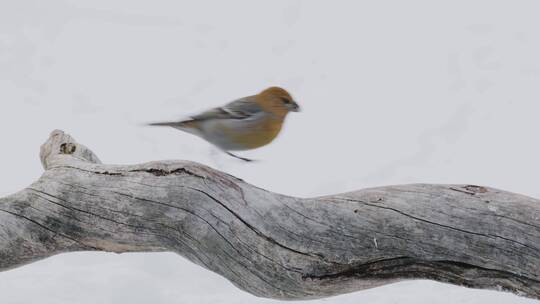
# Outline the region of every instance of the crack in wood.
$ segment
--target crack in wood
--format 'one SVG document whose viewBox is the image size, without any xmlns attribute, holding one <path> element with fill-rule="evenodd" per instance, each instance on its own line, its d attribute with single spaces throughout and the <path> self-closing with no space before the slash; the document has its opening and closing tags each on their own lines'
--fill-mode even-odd
<svg viewBox="0 0 540 304">
<path fill-rule="evenodd" d="M 205 177 L 201 175 L 195 173 L 185 168 L 177 168 L 173 170 L 169 170 L 153 168 L 147 168 L 143 169 L 139 169 L 129 170 L 128 172 L 134 173 L 135 172 L 142 172 L 149 173 L 155 176 L 165 176 L 174 175 L 185 174 L 193 176 L 204 179 Z"/>
</svg>

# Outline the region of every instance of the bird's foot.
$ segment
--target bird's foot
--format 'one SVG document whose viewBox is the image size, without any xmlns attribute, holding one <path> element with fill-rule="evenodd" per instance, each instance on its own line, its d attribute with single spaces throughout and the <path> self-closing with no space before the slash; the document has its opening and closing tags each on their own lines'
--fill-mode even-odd
<svg viewBox="0 0 540 304">
<path fill-rule="evenodd" d="M 242 157 L 236 155 L 230 152 L 226 151 L 224 152 L 231 156 L 238 159 L 248 162 L 252 162 L 255 161 L 255 160 Z"/>
</svg>

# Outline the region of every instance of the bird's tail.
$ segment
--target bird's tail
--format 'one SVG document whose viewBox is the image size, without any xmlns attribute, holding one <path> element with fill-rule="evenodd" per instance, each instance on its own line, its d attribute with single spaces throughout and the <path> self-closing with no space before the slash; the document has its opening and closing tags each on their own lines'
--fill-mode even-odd
<svg viewBox="0 0 540 304">
<path fill-rule="evenodd" d="M 166 122 L 159 122 L 149 123 L 146 125 L 151 126 L 172 127 L 186 132 L 196 134 L 198 133 L 197 122 L 194 120 L 184 120 L 186 121 Z"/>
<path fill-rule="evenodd" d="M 151 126 L 158 126 L 175 127 L 179 127 L 183 125 L 185 123 L 183 122 L 156 122 L 152 123 L 149 123 L 146 125 Z"/>
</svg>

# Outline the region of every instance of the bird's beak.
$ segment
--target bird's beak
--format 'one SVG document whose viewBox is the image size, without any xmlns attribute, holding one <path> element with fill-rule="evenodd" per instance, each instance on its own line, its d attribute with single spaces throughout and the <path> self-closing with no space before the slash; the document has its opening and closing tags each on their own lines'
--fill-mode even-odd
<svg viewBox="0 0 540 304">
<path fill-rule="evenodd" d="M 292 112 L 300 112 L 300 107 L 297 103 L 293 101 L 289 106 L 289 110 Z"/>
</svg>

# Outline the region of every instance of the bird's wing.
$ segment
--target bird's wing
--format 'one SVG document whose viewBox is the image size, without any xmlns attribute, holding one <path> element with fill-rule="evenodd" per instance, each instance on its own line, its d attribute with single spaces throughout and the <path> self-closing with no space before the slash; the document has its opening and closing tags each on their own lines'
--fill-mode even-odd
<svg viewBox="0 0 540 304">
<path fill-rule="evenodd" d="M 242 98 L 238 99 L 229 103 L 224 106 L 208 110 L 202 113 L 191 117 L 192 119 L 196 121 L 212 119 L 244 119 L 249 118 L 259 113 L 263 112 L 263 108 L 255 102 L 255 96 L 249 96 Z"/>
</svg>

